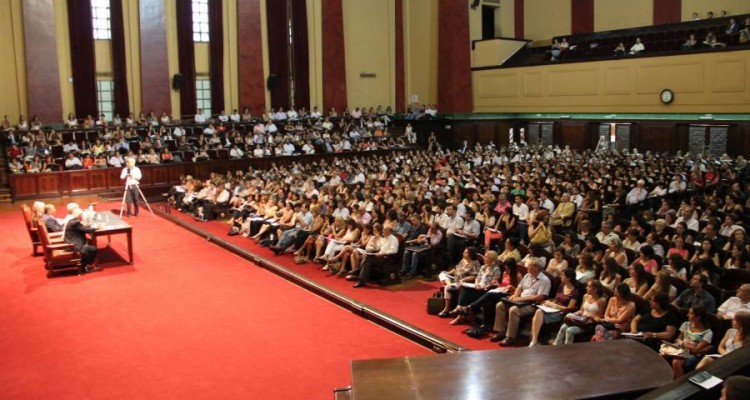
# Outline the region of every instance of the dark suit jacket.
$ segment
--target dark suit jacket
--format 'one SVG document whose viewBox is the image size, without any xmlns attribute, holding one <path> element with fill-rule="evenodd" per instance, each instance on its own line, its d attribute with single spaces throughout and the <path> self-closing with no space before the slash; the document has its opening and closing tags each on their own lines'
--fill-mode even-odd
<svg viewBox="0 0 750 400">
<path fill-rule="evenodd" d="M 54 216 L 45 214 L 43 217 L 44 222 L 48 232 L 61 232 L 63 229 L 63 227 L 57 220 Z"/>
<path fill-rule="evenodd" d="M 96 231 L 96 228 L 84 226 L 80 221 L 76 219 L 72 219 L 67 223 L 67 227 L 65 229 L 64 241 L 67 243 L 73 244 L 76 249 L 80 251 L 83 247 L 83 246 L 89 244 L 85 234 L 90 233 Z"/>
</svg>

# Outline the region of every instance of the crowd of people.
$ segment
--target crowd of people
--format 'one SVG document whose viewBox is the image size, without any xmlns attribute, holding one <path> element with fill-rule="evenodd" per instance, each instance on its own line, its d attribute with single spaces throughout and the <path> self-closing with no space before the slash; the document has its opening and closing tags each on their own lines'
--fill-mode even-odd
<svg viewBox="0 0 750 400">
<path fill-rule="evenodd" d="M 700 32 L 696 31 L 682 30 L 686 35 L 685 42 L 674 44 L 671 39 L 660 44 L 643 42 L 642 37 L 633 38 L 630 34 L 625 40 L 618 40 L 613 48 L 608 46 L 614 56 L 638 55 L 646 51 L 650 44 L 654 46 L 648 51 L 663 51 L 690 50 L 716 48 L 723 48 L 729 45 L 747 45 L 750 41 L 750 17 L 746 17 L 742 22 L 733 17 L 727 17 L 723 10 L 721 21 L 708 29 L 700 29 Z M 575 58 L 591 56 L 601 46 L 606 45 L 596 40 L 584 38 L 582 43 L 571 43 L 568 37 L 557 37 L 552 39 L 552 43 L 548 53 L 550 61 L 555 61 L 566 58 Z M 697 12 L 693 14 L 693 21 L 702 20 Z M 713 13 L 708 11 L 706 19 L 713 19 Z"/>
<path fill-rule="evenodd" d="M 9 168 L 12 173 L 34 173 L 64 170 L 122 167 L 125 158 L 132 157 L 139 164 L 202 161 L 218 157 L 218 151 L 226 151 L 226 157 L 236 159 L 386 149 L 417 143 L 416 134 L 392 137 L 389 131 L 394 115 L 391 110 L 379 107 L 375 109 L 356 108 L 339 114 L 334 108 L 324 115 L 315 109 L 308 113 L 305 109 L 270 110 L 259 118 L 254 118 L 246 108 L 241 115 L 236 109 L 229 116 L 222 110 L 214 119 L 206 119 L 200 109 L 191 125 L 173 121 L 165 112 L 158 118 L 152 112 L 147 116 L 141 113 L 137 119 L 132 113 L 124 121 L 117 114 L 111 122 L 102 114 L 96 121 L 89 116 L 80 123 L 72 113 L 63 121 L 67 131 L 65 135 L 58 130 L 48 128 L 35 116 L 29 124 L 22 115 L 16 125 L 11 124 L 6 114 L 3 121 Z"/>
<path fill-rule="evenodd" d="M 318 263 L 321 269 L 353 281 L 358 288 L 394 271 L 404 279 L 439 273 L 445 306 L 439 316 L 452 318 L 452 324 L 473 324 L 467 334 L 482 339 L 495 332 L 491 339 L 507 346 L 516 343 L 524 317 L 530 317 L 530 345 L 539 345 L 543 326 L 560 326 L 551 343 L 562 345 L 587 335 L 595 340 L 610 340 L 633 333 L 659 351 L 659 340 L 674 341 L 690 356 L 673 359 L 675 377 L 702 362 L 705 354 L 727 352 L 726 346 L 716 346 L 709 331 L 720 329 L 707 318 L 732 319 L 732 340 L 742 346 L 750 305 L 750 285 L 739 286 L 736 297 L 712 290 L 728 284 L 722 278 L 728 270 L 748 270 L 750 265 L 746 210 L 750 207 L 747 161 L 742 157 L 717 158 L 644 153 L 602 154 L 555 148 L 500 149 L 478 145 L 463 152 L 421 151 L 319 163 L 290 165 L 210 177 L 203 182 L 189 177 L 169 194 L 173 205 L 202 219 L 213 218 L 222 210 L 232 233 L 268 246 L 277 254 L 290 253 L 298 264 Z"/>
</svg>

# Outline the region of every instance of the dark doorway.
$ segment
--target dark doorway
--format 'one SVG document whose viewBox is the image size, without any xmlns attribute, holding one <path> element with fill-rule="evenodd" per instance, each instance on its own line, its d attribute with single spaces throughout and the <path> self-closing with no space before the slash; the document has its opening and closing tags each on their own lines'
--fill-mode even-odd
<svg viewBox="0 0 750 400">
<path fill-rule="evenodd" d="M 489 39 L 494 38 L 495 34 L 495 7 L 483 5 L 482 8 L 482 39 Z"/>
</svg>

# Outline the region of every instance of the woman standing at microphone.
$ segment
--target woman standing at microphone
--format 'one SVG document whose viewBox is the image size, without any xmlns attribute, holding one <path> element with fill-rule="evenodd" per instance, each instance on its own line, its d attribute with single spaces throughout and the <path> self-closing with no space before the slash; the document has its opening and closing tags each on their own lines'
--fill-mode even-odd
<svg viewBox="0 0 750 400">
<path fill-rule="evenodd" d="M 126 160 L 126 167 L 122 170 L 120 178 L 125 181 L 125 187 L 127 206 L 127 216 L 131 216 L 131 203 L 133 207 L 133 216 L 138 216 L 139 212 L 138 198 L 139 182 L 142 177 L 140 169 L 135 164 L 135 159 L 129 156 Z"/>
</svg>

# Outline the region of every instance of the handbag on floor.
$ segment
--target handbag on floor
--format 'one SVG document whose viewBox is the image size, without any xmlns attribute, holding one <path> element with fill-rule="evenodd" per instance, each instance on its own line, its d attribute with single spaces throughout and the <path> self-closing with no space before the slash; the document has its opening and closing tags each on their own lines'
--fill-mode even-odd
<svg viewBox="0 0 750 400">
<path fill-rule="evenodd" d="M 430 315 L 437 315 L 443 309 L 445 305 L 442 290 L 438 290 L 432 297 L 427 299 L 427 313 Z"/>
</svg>

